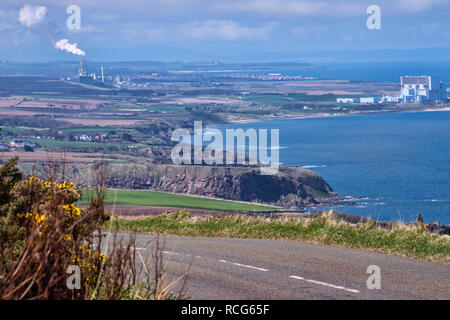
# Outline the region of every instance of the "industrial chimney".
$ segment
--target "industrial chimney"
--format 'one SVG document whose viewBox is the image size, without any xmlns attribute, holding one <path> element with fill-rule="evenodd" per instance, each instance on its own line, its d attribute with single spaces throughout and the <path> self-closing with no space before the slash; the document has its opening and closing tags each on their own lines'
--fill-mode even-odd
<svg viewBox="0 0 450 320">
<path fill-rule="evenodd" d="M 84 58 L 84 59 L 80 61 L 80 67 L 79 74 L 80 78 L 82 76 L 87 76 L 87 59 L 85 55 Z"/>
</svg>

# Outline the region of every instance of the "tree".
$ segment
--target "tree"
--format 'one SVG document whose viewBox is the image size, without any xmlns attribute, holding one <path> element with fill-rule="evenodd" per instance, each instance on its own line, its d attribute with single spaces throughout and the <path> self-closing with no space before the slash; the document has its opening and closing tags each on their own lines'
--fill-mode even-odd
<svg viewBox="0 0 450 320">
<path fill-rule="evenodd" d="M 127 133 L 125 133 L 122 135 L 122 139 L 125 141 L 128 141 L 133 142 L 133 138 L 131 134 Z"/>
</svg>

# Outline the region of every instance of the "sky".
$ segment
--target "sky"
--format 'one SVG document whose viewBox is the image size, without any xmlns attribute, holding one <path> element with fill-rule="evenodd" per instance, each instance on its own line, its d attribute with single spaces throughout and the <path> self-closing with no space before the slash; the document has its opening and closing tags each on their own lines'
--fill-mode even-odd
<svg viewBox="0 0 450 320">
<path fill-rule="evenodd" d="M 323 60 L 344 59 L 344 52 L 362 52 L 369 59 L 389 58 L 392 49 L 402 50 L 404 56 L 420 48 L 450 48 L 450 0 L 234 0 L 52 0 L 30 0 L 23 2 L 16 0 L 0 0 L 0 60 L 31 61 L 70 60 L 85 52 L 90 59 L 110 61 L 151 60 L 210 61 L 242 61 Z M 368 30 L 366 22 L 368 18 L 367 9 L 370 5 L 377 5 L 381 11 L 381 29 Z M 65 22 L 71 16 L 66 11 L 70 4 L 79 6 L 81 15 L 80 29 L 69 30 Z"/>
</svg>

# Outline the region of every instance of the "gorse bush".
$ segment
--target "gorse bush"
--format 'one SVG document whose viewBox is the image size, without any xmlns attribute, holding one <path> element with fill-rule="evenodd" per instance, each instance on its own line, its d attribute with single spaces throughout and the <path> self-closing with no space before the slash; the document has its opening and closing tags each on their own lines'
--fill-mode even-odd
<svg viewBox="0 0 450 320">
<path fill-rule="evenodd" d="M 0 272 L 2 276 L 0 287 L 0 298 L 7 299 L 39 298 L 48 299 L 64 299 L 73 298 L 74 291 L 68 290 L 66 283 L 67 275 L 66 271 L 71 264 L 79 267 L 81 271 L 81 281 L 84 285 L 76 293 L 75 297 L 84 298 L 93 291 L 102 269 L 108 264 L 105 256 L 97 250 L 91 248 L 93 243 L 97 240 L 95 233 L 108 218 L 102 207 L 90 206 L 83 210 L 78 208 L 73 204 L 81 198 L 81 191 L 77 189 L 73 183 L 49 181 L 45 181 L 35 177 L 20 181 L 20 175 L 15 167 L 18 159 L 13 159 L 2 167 L 3 177 L 2 192 L 6 197 L 7 201 L 3 201 L 0 219 Z"/>
<path fill-rule="evenodd" d="M 106 172 L 103 166 L 98 168 L 97 189 L 90 196 L 89 205 L 84 209 L 79 208 L 74 204 L 82 197 L 82 192 L 72 183 L 64 181 L 56 182 L 56 178 L 45 180 L 32 176 L 24 181 L 16 166 L 18 158 L 14 158 L 0 168 L 0 191 L 2 196 L 0 210 L 0 299 L 122 299 L 136 296 L 133 291 L 139 291 L 139 297 L 158 298 L 173 297 L 172 293 L 159 286 L 154 287 L 155 279 L 165 278 L 160 267 L 153 277 L 147 273 L 147 282 L 139 284 L 139 272 L 136 267 L 135 237 L 130 236 L 127 241 L 120 241 L 117 236 L 117 232 L 113 233 L 112 245 L 106 256 L 102 251 L 103 232 L 102 227 L 110 216 L 104 211 L 103 201 L 106 194 L 104 186 Z M 70 287 L 68 283 L 69 273 L 75 269 L 79 270 L 79 287 Z M 143 288 L 151 288 L 151 291 L 143 292 Z M 181 298 L 184 294 L 180 293 L 174 296 Z M 145 265 L 146 270 L 151 269 Z"/>
<path fill-rule="evenodd" d="M 12 198 L 11 191 L 14 186 L 23 179 L 22 174 L 16 166 L 18 161 L 18 157 L 15 157 L 2 166 L 0 166 L 0 216 L 4 216 Z"/>
</svg>

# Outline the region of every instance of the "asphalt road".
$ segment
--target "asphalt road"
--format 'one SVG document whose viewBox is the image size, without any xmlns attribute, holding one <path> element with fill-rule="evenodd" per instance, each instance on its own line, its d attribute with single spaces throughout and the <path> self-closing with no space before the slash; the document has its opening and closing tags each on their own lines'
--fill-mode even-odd
<svg viewBox="0 0 450 320">
<path fill-rule="evenodd" d="M 387 299 L 391 300 L 402 299 L 450 299 L 450 266 L 446 265 L 390 255 L 337 247 L 287 241 L 246 239 L 198 238 L 160 236 L 165 243 L 163 254 L 169 277 L 175 279 L 190 267 L 189 296 L 193 299 L 231 299 L 235 300 L 274 299 Z M 137 234 L 136 249 L 144 259 L 153 253 L 155 242 L 155 235 Z M 367 272 L 368 267 L 373 265 L 380 267 L 381 289 L 368 289 L 367 280 L 372 275 Z"/>
</svg>

